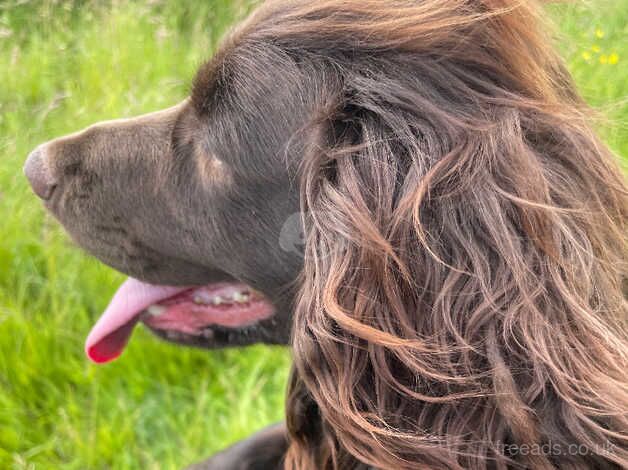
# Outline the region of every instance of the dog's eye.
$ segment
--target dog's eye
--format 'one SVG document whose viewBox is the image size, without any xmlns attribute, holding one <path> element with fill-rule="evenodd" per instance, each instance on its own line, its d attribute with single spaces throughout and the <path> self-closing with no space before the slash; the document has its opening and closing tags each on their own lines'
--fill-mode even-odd
<svg viewBox="0 0 628 470">
<path fill-rule="evenodd" d="M 214 188 L 227 186 L 232 183 L 232 175 L 227 164 L 222 160 L 204 151 L 199 151 L 196 156 L 197 173 L 200 177 L 202 182 L 206 185 L 210 185 Z"/>
</svg>

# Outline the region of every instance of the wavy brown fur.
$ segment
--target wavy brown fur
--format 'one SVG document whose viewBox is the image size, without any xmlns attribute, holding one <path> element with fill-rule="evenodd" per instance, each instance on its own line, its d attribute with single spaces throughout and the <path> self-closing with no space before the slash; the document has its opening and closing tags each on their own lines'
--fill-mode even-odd
<svg viewBox="0 0 628 470">
<path fill-rule="evenodd" d="M 306 249 L 293 335 L 295 366 L 287 408 L 291 442 L 286 464 L 287 469 L 348 469 L 366 465 L 384 469 L 628 468 L 627 302 L 625 297 L 628 201 L 626 185 L 611 153 L 590 128 L 588 111 L 547 37 L 538 3 L 530 0 L 427 0 L 417 1 L 321 0 L 268 2 L 243 29 L 250 41 L 264 41 L 293 58 L 311 81 L 315 118 L 304 132 L 308 137 L 301 170 Z M 539 446 L 537 453 L 515 445 Z"/>
</svg>

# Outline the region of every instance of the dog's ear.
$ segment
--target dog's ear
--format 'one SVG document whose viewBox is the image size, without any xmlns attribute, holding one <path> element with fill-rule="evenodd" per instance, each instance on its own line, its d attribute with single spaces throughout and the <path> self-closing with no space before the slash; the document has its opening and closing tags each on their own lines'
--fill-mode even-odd
<svg viewBox="0 0 628 470">
<path fill-rule="evenodd" d="M 420 382 L 441 383 L 464 392 L 457 369 L 438 362 L 452 359 L 439 354 L 445 337 L 426 340 L 421 333 L 432 334 L 428 310 L 437 302 L 439 282 L 450 273 L 449 282 L 461 281 L 468 266 L 449 266 L 452 258 L 446 252 L 459 244 L 462 235 L 444 231 L 444 220 L 461 215 L 454 208 L 466 183 L 452 169 L 462 159 L 471 157 L 471 148 L 444 148 L 449 144 L 438 138 L 437 121 L 416 128 L 419 123 L 405 115 L 402 105 L 382 101 L 391 90 L 380 90 L 377 79 L 359 78 L 356 84 L 368 93 L 346 86 L 313 123 L 303 161 L 301 187 L 302 216 L 305 235 L 304 267 L 293 332 L 295 364 L 288 400 L 288 424 L 294 441 L 288 460 L 295 468 L 355 468 L 360 462 L 386 469 L 403 463 L 404 448 L 422 449 L 428 457 L 439 444 L 426 434 L 421 437 L 403 417 L 416 415 L 408 398 L 437 402 L 440 392 L 426 391 Z M 429 461 L 433 466 L 455 468 L 455 460 L 443 453 Z M 426 202 L 445 181 L 453 194 L 441 194 L 443 202 Z M 390 80 L 385 86 L 395 86 Z"/>
<path fill-rule="evenodd" d="M 512 459 L 530 468 L 554 468 L 547 454 L 508 455 L 507 443 L 544 445 L 549 439 L 564 446 L 577 442 L 600 446 L 613 436 L 604 429 L 620 429 L 621 366 L 600 367 L 580 355 L 589 353 L 617 364 L 621 363 L 612 345 L 621 343 L 613 318 L 624 312 L 621 290 L 625 198 L 619 173 L 588 130 L 537 109 L 532 113 L 515 105 L 467 104 L 473 90 L 443 90 L 435 77 L 433 84 L 417 90 L 390 77 L 354 76 L 314 123 L 302 167 L 301 196 L 306 253 L 292 334 L 296 368 L 287 405 L 293 442 L 288 454 L 288 468 L 355 468 L 358 462 L 378 468 L 482 468 L 488 458 L 505 468 Z M 595 406 L 578 395 L 582 379 L 597 394 Z M 563 157 L 563 152 L 596 162 L 593 169 Z M 560 422 L 588 428 L 587 433 L 572 432 Z M 448 109 L 437 106 L 439 92 L 446 94 Z M 609 294 L 603 300 L 595 293 L 599 288 Z M 316 419 L 321 421 L 308 432 L 307 425 Z M 572 394 L 561 402 L 560 393 Z M 591 307 L 602 301 L 606 308 Z"/>
</svg>

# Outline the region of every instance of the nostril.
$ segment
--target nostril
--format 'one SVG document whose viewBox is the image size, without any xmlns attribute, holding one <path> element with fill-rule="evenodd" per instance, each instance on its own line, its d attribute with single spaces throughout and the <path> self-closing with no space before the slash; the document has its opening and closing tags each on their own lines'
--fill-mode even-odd
<svg viewBox="0 0 628 470">
<path fill-rule="evenodd" d="M 24 173 L 28 179 L 34 192 L 43 200 L 48 200 L 52 195 L 56 187 L 56 183 L 45 160 L 46 157 L 45 148 L 39 147 L 29 154 L 24 167 Z"/>
</svg>

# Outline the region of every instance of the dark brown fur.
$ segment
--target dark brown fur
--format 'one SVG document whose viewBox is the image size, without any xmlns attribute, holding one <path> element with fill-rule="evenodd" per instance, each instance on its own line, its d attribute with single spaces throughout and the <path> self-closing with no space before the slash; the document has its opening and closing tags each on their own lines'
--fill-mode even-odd
<svg viewBox="0 0 628 470">
<path fill-rule="evenodd" d="M 545 32 L 538 3 L 528 0 L 315 1 L 269 1 L 227 39 L 219 53 L 199 71 L 190 100 L 162 114 L 121 124 L 100 125 L 46 145 L 59 186 L 48 205 L 79 243 L 108 264 L 143 279 L 159 283 L 203 283 L 224 278 L 241 279 L 266 293 L 280 308 L 279 316 L 257 326 L 255 332 L 227 331 L 220 345 L 286 341 L 290 332 L 295 362 L 287 406 L 289 445 L 285 458 L 286 469 L 350 469 L 368 466 L 385 469 L 625 468 L 628 464 L 626 286 L 628 189 L 612 155 L 591 129 L 586 108 Z M 256 453 L 265 442 L 281 456 L 286 442 L 262 435 L 205 465 L 212 470 Z M 304 237 L 304 256 L 282 249 L 279 241 L 287 218 L 300 211 Z M 523 451 L 521 446 L 538 446 L 539 452 Z"/>
</svg>

